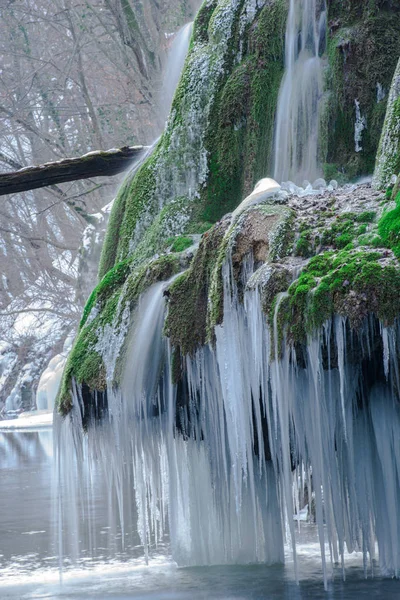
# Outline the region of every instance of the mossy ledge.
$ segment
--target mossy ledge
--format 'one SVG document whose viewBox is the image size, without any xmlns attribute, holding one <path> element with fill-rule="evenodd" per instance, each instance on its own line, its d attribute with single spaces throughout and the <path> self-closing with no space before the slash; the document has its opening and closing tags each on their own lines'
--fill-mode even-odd
<svg viewBox="0 0 400 600">
<path fill-rule="evenodd" d="M 357 250 L 328 251 L 312 258 L 297 280 L 289 288 L 287 296 L 282 299 L 278 308 L 278 320 L 280 331 L 285 330 L 289 340 L 296 343 L 305 343 L 308 335 L 319 328 L 335 314 L 348 317 L 351 327 L 358 328 L 369 314 L 373 314 L 386 325 L 391 325 L 400 314 L 400 298 L 398 291 L 400 284 L 400 266 L 396 258 L 389 251 Z"/>
<path fill-rule="evenodd" d="M 236 219 L 229 215 L 217 223 L 209 232 L 204 235 L 198 251 L 188 271 L 182 274 L 169 288 L 169 308 L 165 326 L 165 332 L 174 348 L 182 355 L 194 355 L 196 351 L 207 342 L 213 342 L 214 328 L 223 322 L 224 300 L 224 265 L 232 265 L 232 273 L 243 297 L 243 287 L 241 283 L 242 270 L 247 259 L 253 260 L 256 265 L 260 265 L 267 260 L 275 260 L 291 251 L 293 238 L 292 234 L 294 214 L 289 208 L 274 204 L 262 204 L 247 210 Z"/>
</svg>

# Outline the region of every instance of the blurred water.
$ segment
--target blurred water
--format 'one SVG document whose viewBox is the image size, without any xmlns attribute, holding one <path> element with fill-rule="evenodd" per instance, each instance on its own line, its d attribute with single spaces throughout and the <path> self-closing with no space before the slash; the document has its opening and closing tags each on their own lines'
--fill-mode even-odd
<svg viewBox="0 0 400 600">
<path fill-rule="evenodd" d="M 93 549 L 93 557 L 84 556 L 87 539 L 80 540 L 83 557 L 75 566 L 65 557 L 62 585 L 60 581 L 56 553 L 53 543 L 52 478 L 52 430 L 43 431 L 0 433 L 0 599 L 43 599 L 82 600 L 87 598 L 124 600 L 128 598 L 169 600 L 176 599 L 280 599 L 285 600 L 326 599 L 356 600 L 365 598 L 400 599 L 400 583 L 396 580 L 380 578 L 378 572 L 365 579 L 360 555 L 346 559 L 346 582 L 343 582 L 341 569 L 334 567 L 326 592 L 324 591 L 320 562 L 320 550 L 315 538 L 314 525 L 301 524 L 302 532 L 298 547 L 300 580 L 298 585 L 295 581 L 289 551 L 286 551 L 288 564 L 270 567 L 255 565 L 179 569 L 169 558 L 168 543 L 150 551 L 150 565 L 145 565 L 142 547 L 131 545 L 118 556 L 111 559 L 106 555 L 108 543 Z M 110 535 L 103 527 L 108 509 L 103 483 L 99 481 L 93 498 L 96 532 L 100 537 Z"/>
</svg>

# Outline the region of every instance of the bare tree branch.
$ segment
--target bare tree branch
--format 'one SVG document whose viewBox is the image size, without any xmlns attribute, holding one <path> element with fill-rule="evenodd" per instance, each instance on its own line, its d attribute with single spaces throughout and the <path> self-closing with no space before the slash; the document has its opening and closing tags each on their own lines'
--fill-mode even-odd
<svg viewBox="0 0 400 600">
<path fill-rule="evenodd" d="M 113 150 L 93 152 L 78 158 L 66 159 L 34 167 L 28 167 L 15 172 L 0 174 L 0 195 L 14 194 L 53 185 L 59 183 L 74 181 L 99 176 L 111 176 L 119 174 L 128 168 L 131 163 L 145 152 L 146 148 L 142 146 L 135 146 Z"/>
</svg>

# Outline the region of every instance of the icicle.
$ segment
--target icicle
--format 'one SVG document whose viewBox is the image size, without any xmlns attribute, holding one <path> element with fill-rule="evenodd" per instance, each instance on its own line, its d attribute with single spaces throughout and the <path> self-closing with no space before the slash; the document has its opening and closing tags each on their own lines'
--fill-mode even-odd
<svg viewBox="0 0 400 600">
<path fill-rule="evenodd" d="M 120 387 L 107 386 L 108 416 L 101 422 L 93 422 L 83 435 L 82 418 L 85 404 L 79 386 L 74 384 L 73 412 L 62 422 L 56 421 L 58 445 L 56 454 L 60 492 L 58 499 L 60 513 L 60 554 L 77 557 L 81 550 L 77 542 L 87 532 L 91 549 L 100 545 L 89 509 L 94 477 L 104 485 L 104 497 L 109 506 L 109 554 L 127 551 L 127 541 L 138 531 L 146 559 L 151 560 L 153 546 L 161 542 L 168 528 L 173 557 L 181 566 L 284 561 L 284 543 L 290 545 L 297 574 L 296 538 L 301 516 L 308 510 L 310 520 L 314 520 L 319 535 L 323 578 L 327 587 L 331 563 L 341 563 L 345 577 L 345 551 L 362 550 L 366 575 L 378 542 L 380 566 L 384 572 L 398 577 L 400 565 L 400 519 L 396 513 L 400 502 L 400 411 L 396 396 L 398 389 L 397 341 L 400 324 L 386 329 L 371 317 L 357 333 L 348 335 L 346 319 L 337 316 L 309 337 L 298 356 L 278 327 L 279 306 L 286 295 L 279 296 L 271 330 L 262 309 L 261 290 L 245 288 L 255 266 L 251 256 L 245 261 L 238 281 L 229 256 L 223 266 L 224 320 L 215 330 L 216 346 L 205 345 L 193 357 L 185 357 L 184 381 L 174 386 L 170 376 L 171 350 L 162 333 L 166 308 L 164 291 L 167 284 L 155 284 L 141 299 L 133 320 L 133 327 L 124 349 L 126 358 Z M 369 361 L 373 375 L 378 364 L 376 379 L 368 389 L 364 371 Z M 116 347 L 103 351 L 110 361 L 108 372 L 115 363 Z M 245 289 L 243 299 L 237 289 Z M 376 331 L 382 338 L 376 343 Z"/>
</svg>

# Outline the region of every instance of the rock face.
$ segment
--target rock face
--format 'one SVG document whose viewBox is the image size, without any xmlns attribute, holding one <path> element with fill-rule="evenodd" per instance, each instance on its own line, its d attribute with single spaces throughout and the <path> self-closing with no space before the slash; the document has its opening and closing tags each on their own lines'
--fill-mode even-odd
<svg viewBox="0 0 400 600">
<path fill-rule="evenodd" d="M 288 292 L 288 298 L 280 303 L 279 326 L 298 344 L 335 311 L 357 325 L 359 315 L 375 314 L 391 276 L 397 276 L 397 214 L 391 205 L 383 216 L 385 198 L 367 186 L 336 191 L 336 184 L 320 195 L 314 189 L 309 196 L 279 193 L 252 207 L 252 201 L 235 210 L 253 189 L 258 180 L 271 174 L 272 142 L 277 99 L 284 68 L 284 37 L 288 8 L 287 0 L 207 0 L 201 7 L 194 26 L 191 48 L 165 131 L 154 150 L 135 177 L 126 180 L 114 204 L 99 267 L 102 280 L 89 299 L 75 346 L 67 366 L 59 401 L 61 413 L 70 410 L 72 380 L 85 384 L 89 394 L 118 383 L 118 367 L 139 294 L 156 281 L 167 280 L 192 263 L 173 283 L 168 291 L 169 311 L 165 326 L 174 350 L 174 372 L 179 380 L 182 355 L 193 355 L 198 348 L 214 338 L 214 327 L 224 319 L 224 277 L 234 277 L 240 299 L 243 295 L 249 274 L 255 273 L 250 285 L 259 286 L 267 319 L 275 308 L 278 294 Z M 338 2 L 328 1 L 329 36 L 327 56 L 326 101 L 319 158 L 327 173 L 342 179 L 372 171 L 386 107 L 388 91 L 398 57 L 400 34 L 400 2 Z M 100 349 L 106 331 L 115 348 L 114 373 L 108 373 Z M 182 253 L 172 251 L 194 242 L 202 235 L 200 246 Z M 378 315 L 389 322 L 393 315 L 383 303 Z M 318 260 L 307 267 L 304 262 L 316 254 Z"/>
<path fill-rule="evenodd" d="M 376 187 L 383 187 L 389 184 L 392 176 L 400 173 L 400 58 L 398 63 L 390 91 L 386 116 L 377 157 L 374 181 Z"/>
<path fill-rule="evenodd" d="M 366 2 L 350 0 L 328 0 L 328 59 L 327 82 L 328 94 L 322 127 L 325 131 L 321 140 L 321 161 L 324 165 L 325 176 L 327 180 L 332 178 L 344 181 L 363 174 L 371 174 L 374 169 L 375 157 L 378 147 L 385 114 L 389 91 L 400 52 L 400 1 L 375 0 Z"/>
</svg>

